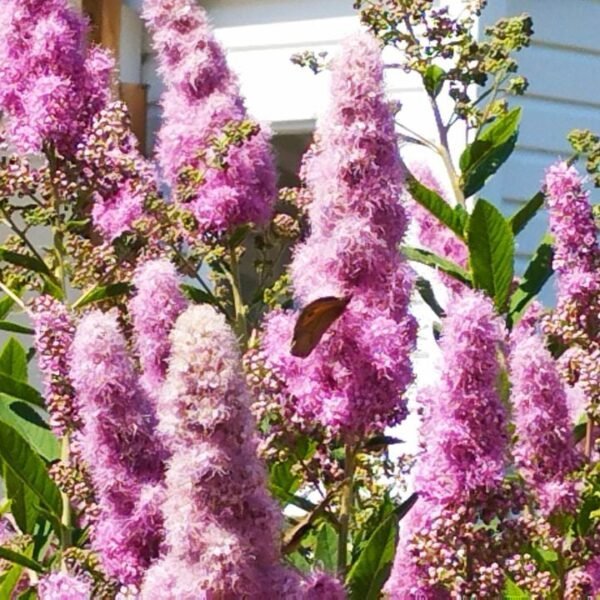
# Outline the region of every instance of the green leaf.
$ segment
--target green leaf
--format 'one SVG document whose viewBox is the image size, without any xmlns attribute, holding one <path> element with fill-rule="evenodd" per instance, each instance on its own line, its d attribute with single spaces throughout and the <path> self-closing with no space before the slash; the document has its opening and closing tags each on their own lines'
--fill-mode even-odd
<svg viewBox="0 0 600 600">
<path fill-rule="evenodd" d="M 473 275 L 473 282 L 476 288 L 486 291 L 489 296 L 494 299 L 496 307 L 501 311 L 506 304 L 512 283 L 514 266 L 514 239 L 509 225 L 498 209 L 485 200 L 481 199 L 476 203 L 469 223 L 468 242 L 470 257 L 470 265 Z"/>
<path fill-rule="evenodd" d="M 182 290 L 187 297 L 193 302 L 197 304 L 215 304 L 215 299 L 212 295 L 201 289 L 185 284 L 181 286 Z"/>
<path fill-rule="evenodd" d="M 27 270 L 52 276 L 51 272 L 46 264 L 33 256 L 18 253 L 5 249 L 7 248 L 0 247 L 0 259 L 11 264 L 27 269 Z"/>
<path fill-rule="evenodd" d="M 521 116 L 521 108 L 517 107 L 497 119 L 481 133 L 479 137 L 465 149 L 460 158 L 460 165 L 462 173 L 461 178 L 465 197 L 472 196 L 484 186 L 488 178 L 493 175 L 511 154 L 516 144 Z"/>
<path fill-rule="evenodd" d="M 417 500 L 417 494 L 414 494 L 380 523 L 366 543 L 360 555 L 348 573 L 346 580 L 346 585 L 350 592 L 349 596 L 350 600 L 378 600 L 383 586 L 389 575 L 394 557 L 396 548 L 398 520 L 404 517 Z"/>
<path fill-rule="evenodd" d="M 27 355 L 25 349 L 15 338 L 11 337 L 5 344 L 0 352 L 0 371 L 13 378 L 20 381 L 28 381 Z"/>
<path fill-rule="evenodd" d="M 0 372 L 0 393 L 11 396 L 14 398 L 23 400 L 38 407 L 43 408 L 45 407 L 44 399 L 36 389 L 24 382 L 16 379 L 15 378 Z"/>
<path fill-rule="evenodd" d="M 445 313 L 443 309 L 439 304 L 436 298 L 430 282 L 424 278 L 418 277 L 415 285 L 417 290 L 424 301 L 439 318 L 445 317 Z"/>
<path fill-rule="evenodd" d="M 29 335 L 34 335 L 34 330 L 28 327 L 18 324 L 7 321 L 0 321 L 0 330 L 5 331 Z"/>
<path fill-rule="evenodd" d="M 330 524 L 326 522 L 321 525 L 316 537 L 315 556 L 315 562 L 327 572 L 334 573 L 337 567 L 338 549 L 338 536 L 334 527 Z"/>
<path fill-rule="evenodd" d="M 540 291 L 550 278 L 553 272 L 552 265 L 553 258 L 552 235 L 546 234 L 531 260 L 522 278 L 518 287 L 511 297 L 508 319 L 508 326 L 511 328 L 520 320 L 530 302 L 537 296 Z"/>
<path fill-rule="evenodd" d="M 440 92 L 442 88 L 446 74 L 442 68 L 436 65 L 430 65 L 423 76 L 423 80 L 424 86 L 428 94 L 432 98 L 436 98 Z"/>
<path fill-rule="evenodd" d="M 544 204 L 545 197 L 542 192 L 538 192 L 521 208 L 511 217 L 509 221 L 512 231 L 515 236 L 521 232 Z"/>
<path fill-rule="evenodd" d="M 22 574 L 23 568 L 19 565 L 15 565 L 0 578 L 0 599 L 9 599 L 13 597 L 13 592 L 19 581 Z"/>
<path fill-rule="evenodd" d="M 73 305 L 74 308 L 80 308 L 99 301 L 117 297 L 123 295 L 128 294 L 132 288 L 130 284 L 126 283 L 117 283 L 104 286 L 97 286 L 84 293 Z"/>
<path fill-rule="evenodd" d="M 471 277 L 469 273 L 461 267 L 455 263 L 439 256 L 429 251 L 412 247 L 404 246 L 402 252 L 408 260 L 416 262 L 438 269 L 442 271 L 468 286 L 472 285 Z"/>
<path fill-rule="evenodd" d="M 33 535 L 35 531 L 35 527 L 39 516 L 38 503 L 36 495 L 27 488 L 17 476 L 5 465 L 3 465 L 3 477 L 6 489 L 6 494 L 11 502 L 11 513 L 15 520 L 19 528 L 23 533 Z"/>
<path fill-rule="evenodd" d="M 0 421 L 16 430 L 29 444 L 32 448 L 46 460 L 50 462 L 58 459 L 60 455 L 59 443 L 56 437 L 49 429 L 47 425 L 39 415 L 30 405 L 16 400 L 6 395 L 0 394 Z"/>
<path fill-rule="evenodd" d="M 18 552 L 16 552 L 8 548 L 0 546 L 0 558 L 34 571 L 40 573 L 45 572 L 45 568 L 38 562 Z"/>
<path fill-rule="evenodd" d="M 396 548 L 397 524 L 394 519 L 386 519 L 375 531 L 366 544 L 361 554 L 348 573 L 346 584 L 350 592 L 349 596 L 350 600 L 378 600 L 383 586 L 390 572 Z"/>
<path fill-rule="evenodd" d="M 4 319 L 11 311 L 15 304 L 14 300 L 8 296 L 4 296 L 0 301 L 0 319 Z"/>
<path fill-rule="evenodd" d="M 465 231 L 468 222 L 469 216 L 465 209 L 460 206 L 452 207 L 438 194 L 434 191 L 426 187 L 419 182 L 411 174 L 407 182 L 409 190 L 415 201 L 426 209 L 442 223 L 452 230 L 460 239 L 465 239 Z"/>
<path fill-rule="evenodd" d="M 38 499 L 42 507 L 46 507 L 52 514 L 61 515 L 62 503 L 59 489 L 49 476 L 44 462 L 32 449 L 30 445 L 11 427 L 0 421 L 0 456 L 8 468 Z"/>
<path fill-rule="evenodd" d="M 249 232 L 253 228 L 249 224 L 245 224 L 238 227 L 232 234 L 229 240 L 229 246 L 234 248 L 240 245 L 244 240 Z"/>
<path fill-rule="evenodd" d="M 510 578 L 506 578 L 503 594 L 503 600 L 530 600 L 530 595 L 519 587 L 510 579 Z"/>
<path fill-rule="evenodd" d="M 288 555 L 287 559 L 291 565 L 301 572 L 308 573 L 312 571 L 312 567 L 310 563 L 304 555 L 301 552 L 297 551 Z"/>
</svg>

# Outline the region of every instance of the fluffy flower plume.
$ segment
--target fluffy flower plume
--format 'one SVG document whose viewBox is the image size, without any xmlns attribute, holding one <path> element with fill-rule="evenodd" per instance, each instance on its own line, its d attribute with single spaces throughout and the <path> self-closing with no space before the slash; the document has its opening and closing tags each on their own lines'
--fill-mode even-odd
<svg viewBox="0 0 600 600">
<path fill-rule="evenodd" d="M 143 372 L 141 381 L 150 398 L 155 399 L 157 391 L 164 379 L 170 350 L 169 334 L 178 316 L 185 308 L 187 303 L 179 287 L 179 277 L 174 266 L 164 258 L 147 262 L 138 269 L 134 278 L 134 284 L 137 291 L 130 303 L 130 310 L 132 317 L 135 336 L 135 344 Z"/>
<path fill-rule="evenodd" d="M 194 0 L 146 0 L 144 6 L 145 18 L 152 33 L 160 70 L 167 88 L 162 100 L 163 110 L 163 125 L 159 135 L 159 160 L 168 183 L 176 189 L 176 198 L 187 205 L 197 220 L 202 232 L 220 233 L 237 225 L 248 222 L 262 223 L 268 219 L 275 196 L 275 172 L 266 132 L 253 125 L 245 135 L 235 140 L 232 131 L 249 123 L 236 79 L 227 65 L 224 52 L 212 34 L 206 13 Z M 217 156 L 224 148 L 224 155 Z"/>
<path fill-rule="evenodd" d="M 564 162 L 549 167 L 546 173 L 545 182 L 547 201 L 550 217 L 550 229 L 555 238 L 555 252 L 553 264 L 554 269 L 559 275 L 564 275 L 576 270 L 591 272 L 597 266 L 598 250 L 597 234 L 588 192 L 584 188 L 582 179 L 576 169 Z"/>
<path fill-rule="evenodd" d="M 47 144 L 53 145 L 59 153 L 69 155 L 73 153 L 77 142 L 95 112 L 102 108 L 108 99 L 110 74 L 113 68 L 113 61 L 102 49 L 87 49 L 87 24 L 83 16 L 70 6 L 68 0 L 5 0 L 0 15 L 0 110 L 6 115 L 8 140 L 23 152 L 38 152 Z"/>
<path fill-rule="evenodd" d="M 555 253 L 553 266 L 557 274 L 558 292 L 557 305 L 552 317 L 547 323 L 547 332 L 570 348 L 563 355 L 560 362 L 563 375 L 569 383 L 581 389 L 588 398 L 588 411 L 595 404 L 595 411 L 600 414 L 598 407 L 600 400 L 600 279 L 600 252 L 589 194 L 584 188 L 583 181 L 576 169 L 563 162 L 549 168 L 546 174 L 545 184 L 551 231 L 554 236 Z"/>
<path fill-rule="evenodd" d="M 50 423 L 55 434 L 59 437 L 76 427 L 78 420 L 73 395 L 73 390 L 69 377 L 71 347 L 75 330 L 71 316 L 64 305 L 50 296 L 40 296 L 32 303 L 31 312 L 35 333 L 35 347 L 38 366 L 43 378 L 44 395 L 50 418 Z"/>
<path fill-rule="evenodd" d="M 415 467 L 415 486 L 421 496 L 417 505 L 403 523 L 399 549 L 387 589 L 393 600 L 403 600 L 418 592 L 425 598 L 445 598 L 450 596 L 436 588 L 435 568 L 418 561 L 419 552 L 409 548 L 416 534 L 434 540 L 462 520 L 470 507 L 481 505 L 499 489 L 504 474 L 507 438 L 504 408 L 497 389 L 497 383 L 500 371 L 498 356 L 504 337 L 502 322 L 495 314 L 491 302 L 480 293 L 466 290 L 450 307 L 444 322 L 441 344 L 443 365 L 439 384 L 423 392 L 419 400 L 425 411 L 421 434 L 421 442 L 424 449 Z M 483 564 L 478 576 L 494 580 L 495 572 Z M 450 515 L 458 515 L 447 524 L 444 519 Z M 455 547 L 450 553 L 460 560 Z M 435 552 L 443 562 L 444 552 Z"/>
<path fill-rule="evenodd" d="M 41 578 L 38 585 L 38 596 L 40 600 L 90 600 L 92 596 L 91 586 L 89 581 L 62 571 L 56 571 Z"/>
<path fill-rule="evenodd" d="M 566 478 L 578 465 L 580 460 L 574 446 L 566 393 L 555 362 L 540 336 L 532 329 L 518 333 L 511 352 L 510 365 L 512 384 L 512 399 L 517 439 L 514 451 L 517 466 L 536 497 L 544 514 L 549 515 L 556 511 L 574 509 L 577 499 L 575 482 Z"/>
<path fill-rule="evenodd" d="M 383 66 L 378 42 L 366 34 L 360 34 L 346 41 L 333 69 L 332 106 L 317 126 L 317 140 L 304 167 L 305 178 L 312 200 L 310 207 L 311 235 L 297 250 L 290 270 L 296 295 L 302 305 L 324 296 L 353 297 L 344 315 L 337 321 L 310 356 L 303 360 L 292 357 L 289 350 L 295 315 L 291 313 L 275 313 L 267 320 L 263 346 L 269 365 L 287 385 L 296 402 L 294 412 L 301 421 L 319 421 L 336 433 L 340 432 L 349 437 L 399 422 L 407 415 L 402 397 L 412 378 L 409 356 L 415 341 L 415 324 L 407 310 L 412 280 L 407 266 L 396 248 L 406 232 L 406 215 L 398 199 L 402 195 L 403 173 L 397 149 L 393 118 L 384 95 Z"/>
<path fill-rule="evenodd" d="M 119 101 L 111 103 L 95 116 L 78 149 L 78 156 L 83 166 L 83 174 L 93 194 L 92 220 L 96 228 L 107 242 L 111 242 L 124 233 L 134 229 L 134 225 L 144 214 L 146 201 L 157 196 L 157 174 L 151 162 L 144 158 L 140 151 L 138 141 L 131 129 L 130 119 L 125 104 Z"/>
<path fill-rule="evenodd" d="M 159 399 L 159 431 L 172 455 L 168 465 L 163 511 L 165 522 L 167 552 L 149 571 L 144 582 L 143 597 L 185 600 L 202 596 L 228 599 L 241 598 L 257 599 L 271 597 L 299 598 L 300 579 L 294 572 L 279 566 L 279 539 L 280 513 L 275 503 L 266 493 L 265 469 L 256 457 L 255 424 L 251 415 L 235 337 L 220 314 L 209 306 L 191 306 L 179 317 L 171 334 L 172 348 L 167 378 Z"/>
<path fill-rule="evenodd" d="M 89 466 L 101 513 L 99 521 L 93 532 L 93 546 L 98 552 L 108 574 L 125 584 L 138 584 L 143 573 L 157 553 L 161 534 L 161 521 L 158 496 L 153 488 L 162 478 L 162 455 L 154 433 L 154 423 L 150 404 L 138 385 L 137 376 L 127 352 L 126 342 L 119 329 L 116 314 L 94 311 L 85 316 L 78 326 L 73 345 L 72 379 L 76 390 L 83 426 L 80 443 L 83 457 Z"/>
</svg>

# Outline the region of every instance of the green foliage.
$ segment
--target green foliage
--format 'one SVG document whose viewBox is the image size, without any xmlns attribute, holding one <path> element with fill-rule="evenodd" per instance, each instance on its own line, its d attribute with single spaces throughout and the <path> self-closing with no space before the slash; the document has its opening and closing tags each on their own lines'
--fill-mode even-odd
<svg viewBox="0 0 600 600">
<path fill-rule="evenodd" d="M 537 295 L 552 275 L 552 261 L 553 257 L 552 240 L 551 235 L 546 235 L 537 249 L 528 266 L 520 282 L 518 287 L 511 296 L 508 317 L 508 325 L 511 327 L 518 322 L 529 304 Z"/>
<path fill-rule="evenodd" d="M 510 223 L 512 231 L 515 236 L 522 232 L 531 220 L 539 211 L 539 209 L 543 207 L 545 197 L 542 192 L 538 192 L 518 211 L 510 219 Z"/>
<path fill-rule="evenodd" d="M 367 541 L 358 558 L 351 567 L 346 579 L 346 584 L 350 592 L 349 596 L 351 600 L 377 600 L 380 596 L 382 588 L 389 575 L 393 562 L 396 549 L 398 527 L 398 523 L 414 505 L 417 500 L 417 495 L 413 494 L 410 498 L 386 516 L 379 524 Z"/>
<path fill-rule="evenodd" d="M 429 251 L 412 247 L 404 246 L 402 249 L 403 254 L 408 260 L 420 263 L 430 267 L 438 269 L 464 284 L 468 286 L 472 285 L 471 277 L 468 272 L 458 265 L 449 260 L 439 256 Z"/>
<path fill-rule="evenodd" d="M 468 221 L 468 214 L 464 208 L 459 205 L 453 208 L 434 191 L 424 186 L 411 176 L 407 181 L 409 190 L 415 201 L 425 208 L 443 224 L 449 228 L 457 235 L 459 239 L 464 239 Z"/>
<path fill-rule="evenodd" d="M 335 573 L 338 559 L 338 535 L 335 529 L 331 524 L 324 522 L 320 527 L 317 533 L 316 538 L 314 562 L 328 573 Z"/>
<path fill-rule="evenodd" d="M 485 291 L 494 301 L 497 308 L 502 311 L 506 303 L 512 285 L 514 256 L 514 239 L 509 225 L 497 208 L 485 200 L 480 199 L 475 206 L 469 222 L 468 239 L 470 267 L 472 271 L 474 287 Z"/>
<path fill-rule="evenodd" d="M 49 477 L 44 461 L 35 453 L 31 447 L 12 427 L 0 422 L 0 458 L 12 475 L 21 482 L 26 489 L 34 494 L 38 503 L 52 514 L 60 517 L 62 508 L 60 493 L 56 485 Z"/>
<path fill-rule="evenodd" d="M 23 381 L 27 381 L 28 377 L 28 370 L 27 355 L 25 349 L 16 339 L 11 337 L 5 344 L 0 353 L 0 371 L 17 380 Z"/>
<path fill-rule="evenodd" d="M 74 308 L 79 308 L 79 309 L 97 302 L 109 299 L 114 299 L 127 294 L 132 290 L 132 286 L 130 284 L 122 282 L 124 283 L 117 283 L 104 286 L 96 286 L 81 296 L 73 305 Z"/>
<path fill-rule="evenodd" d="M 482 132 L 463 152 L 460 158 L 461 178 L 465 197 L 471 196 L 480 190 L 490 178 L 509 157 L 514 149 L 518 136 L 521 113 L 521 108 L 517 107 L 497 119 Z"/>
</svg>

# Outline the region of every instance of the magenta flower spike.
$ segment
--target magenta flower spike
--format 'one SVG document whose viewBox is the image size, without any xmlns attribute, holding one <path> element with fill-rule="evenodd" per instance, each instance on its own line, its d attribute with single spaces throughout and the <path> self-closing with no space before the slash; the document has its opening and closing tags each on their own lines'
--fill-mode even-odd
<svg viewBox="0 0 600 600">
<path fill-rule="evenodd" d="M 330 329 L 309 357 L 302 359 L 291 356 L 290 345 L 296 314 L 289 312 L 275 312 L 267 318 L 262 345 L 267 362 L 293 397 L 293 418 L 305 424 L 323 423 L 332 434 L 341 434 L 348 440 L 402 421 L 406 415 L 404 395 L 413 378 L 409 356 L 415 345 L 416 325 L 408 310 L 413 275 L 397 249 L 406 231 L 407 218 L 400 200 L 403 191 L 404 175 L 398 151 L 393 117 L 385 97 L 381 51 L 378 41 L 366 34 L 360 34 L 347 40 L 333 66 L 331 107 L 317 125 L 316 143 L 304 165 L 305 178 L 312 201 L 309 208 L 311 234 L 296 252 L 290 269 L 294 290 L 301 307 L 321 297 L 352 297 L 343 315 Z"/>
<path fill-rule="evenodd" d="M 498 355 L 504 342 L 503 322 L 495 313 L 491 302 L 482 293 L 465 290 L 450 307 L 444 320 L 441 344 L 443 366 L 439 383 L 423 392 L 419 400 L 425 411 L 421 432 L 423 451 L 416 464 L 414 484 L 421 497 L 401 525 L 401 535 L 393 569 L 385 589 L 393 600 L 403 600 L 416 594 L 433 599 L 450 597 L 446 591 L 430 581 L 427 566 L 419 563 L 418 547 L 412 547 L 415 535 L 435 532 L 441 518 L 486 501 L 499 487 L 504 477 L 507 447 L 506 414 L 497 387 L 500 370 Z"/>
<path fill-rule="evenodd" d="M 158 402 L 159 432 L 171 455 L 167 469 L 163 507 L 166 535 L 166 551 L 147 573 L 142 590 L 142 597 L 184 600 L 202 597 L 217 597 L 226 600 L 238 598 L 256 599 L 273 597 L 302 598 L 303 582 L 295 572 L 280 565 L 279 541 L 281 516 L 277 505 L 267 492 L 265 469 L 256 456 L 255 423 L 251 414 L 236 339 L 222 316 L 207 305 L 191 306 L 179 317 L 171 334 L 172 346 L 167 377 Z M 332 589 L 333 585 L 315 583 L 307 586 L 307 598 L 321 598 L 315 588 Z"/>
<path fill-rule="evenodd" d="M 214 165 L 214 141 L 224 135 L 229 124 L 240 124 L 249 120 L 236 78 L 227 65 L 225 54 L 212 33 L 206 12 L 193 0 L 144 0 L 144 16 L 151 32 L 159 63 L 159 70 L 167 86 L 162 99 L 163 125 L 159 133 L 158 159 L 167 182 L 174 188 L 176 201 L 183 201 L 198 221 L 200 232 L 221 233 L 248 222 L 263 224 L 270 217 L 276 194 L 276 178 L 273 160 L 269 146 L 269 133 L 260 126 L 240 144 L 231 144 L 226 153 L 226 169 Z"/>
<path fill-rule="evenodd" d="M 575 481 L 568 479 L 568 475 L 581 464 L 581 459 L 574 446 L 565 385 L 561 380 L 555 361 L 534 328 L 527 331 L 517 331 L 510 357 L 510 366 L 512 385 L 512 400 L 517 439 L 514 451 L 515 462 L 525 481 L 536 498 L 543 514 L 549 516 L 556 512 L 568 511 L 576 507 L 578 496 Z"/>
<path fill-rule="evenodd" d="M 87 23 L 84 17 L 65 0 L 5 0 L 0 16 L 0 109 L 6 116 L 7 138 L 20 152 L 40 152 L 45 146 L 52 146 L 62 155 L 72 155 L 81 136 L 90 122 L 93 115 L 105 105 L 109 97 L 109 82 L 113 67 L 113 60 L 106 52 L 98 48 L 87 48 Z"/>
<path fill-rule="evenodd" d="M 67 309 L 61 302 L 49 296 L 39 296 L 31 305 L 31 316 L 34 324 L 35 336 L 35 345 L 38 367 L 42 375 L 45 402 L 48 410 L 50 424 L 55 434 L 60 437 L 69 431 L 76 429 L 78 422 L 77 410 L 75 405 L 74 394 L 69 375 L 71 360 L 71 350 L 75 329 L 72 318 Z"/>
<path fill-rule="evenodd" d="M 188 304 L 180 289 L 180 279 L 174 266 L 165 258 L 147 262 L 138 268 L 134 278 L 136 292 L 129 305 L 134 331 L 135 346 L 142 370 L 141 383 L 151 399 L 155 404 L 159 389 L 165 378 L 170 349 L 170 332 L 177 318 Z"/>
<path fill-rule="evenodd" d="M 85 316 L 79 324 L 73 345 L 73 356 L 71 375 L 76 392 L 83 425 L 80 439 L 81 453 L 90 471 L 101 515 L 92 533 L 92 546 L 99 553 L 104 568 L 109 575 L 124 584 L 138 584 L 151 561 L 157 556 L 162 534 L 159 490 L 155 487 L 161 482 L 163 453 L 154 431 L 155 422 L 151 405 L 138 383 L 137 376 L 128 354 L 125 340 L 119 329 L 116 314 L 94 311 Z"/>
</svg>

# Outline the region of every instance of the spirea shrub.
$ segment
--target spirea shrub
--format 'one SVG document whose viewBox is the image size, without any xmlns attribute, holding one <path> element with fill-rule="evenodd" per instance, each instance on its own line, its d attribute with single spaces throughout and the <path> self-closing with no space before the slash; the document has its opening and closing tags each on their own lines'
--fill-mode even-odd
<svg viewBox="0 0 600 600">
<path fill-rule="evenodd" d="M 291 60 L 314 71 L 331 70 L 331 97 L 300 168 L 298 188 L 278 190 L 269 129 L 249 116 L 235 76 L 202 8 L 193 0 L 144 0 L 142 9 L 165 85 L 156 157 L 146 158 L 132 132 L 126 105 L 113 96 L 114 58 L 88 42 L 88 21 L 65 0 L 6 0 L 0 13 L 0 214 L 8 233 L 0 249 L 0 330 L 11 333 L 0 353 L 0 599 L 331 600 L 513 598 L 582 599 L 600 597 L 600 327 L 600 250 L 589 181 L 598 180 L 600 139 L 589 131 L 571 133 L 573 156 L 555 158 L 539 176 L 540 191 L 510 216 L 481 196 L 486 183 L 510 156 L 518 137 L 521 109 L 513 103 L 528 88 L 514 55 L 528 46 L 534 29 L 527 14 L 500 20 L 479 40 L 472 36 L 484 2 L 469 2 L 458 17 L 431 0 L 402 2 L 356 1 L 363 28 L 344 42 L 335 58 L 303 52 Z M 437 132 L 433 140 L 405 122 L 402 108 L 385 94 L 385 69 L 404 69 L 421 81 Z M 525 271 L 515 269 L 515 249 L 530 220 L 545 211 L 550 225 Z M 428 359 L 426 385 L 414 379 L 418 337 L 440 350 Z M 455 125 L 467 131 L 460 157 L 447 141 Z M 556 300 L 543 307 L 539 294 L 551 279 Z M 418 450 L 409 455 L 400 436 L 418 434 Z M 412 410 L 419 432 L 398 432 Z M 386 67 L 381 56 L 385 47 L 396 58 Z M 584 177 L 577 163 L 582 157 L 591 178 Z"/>
</svg>

